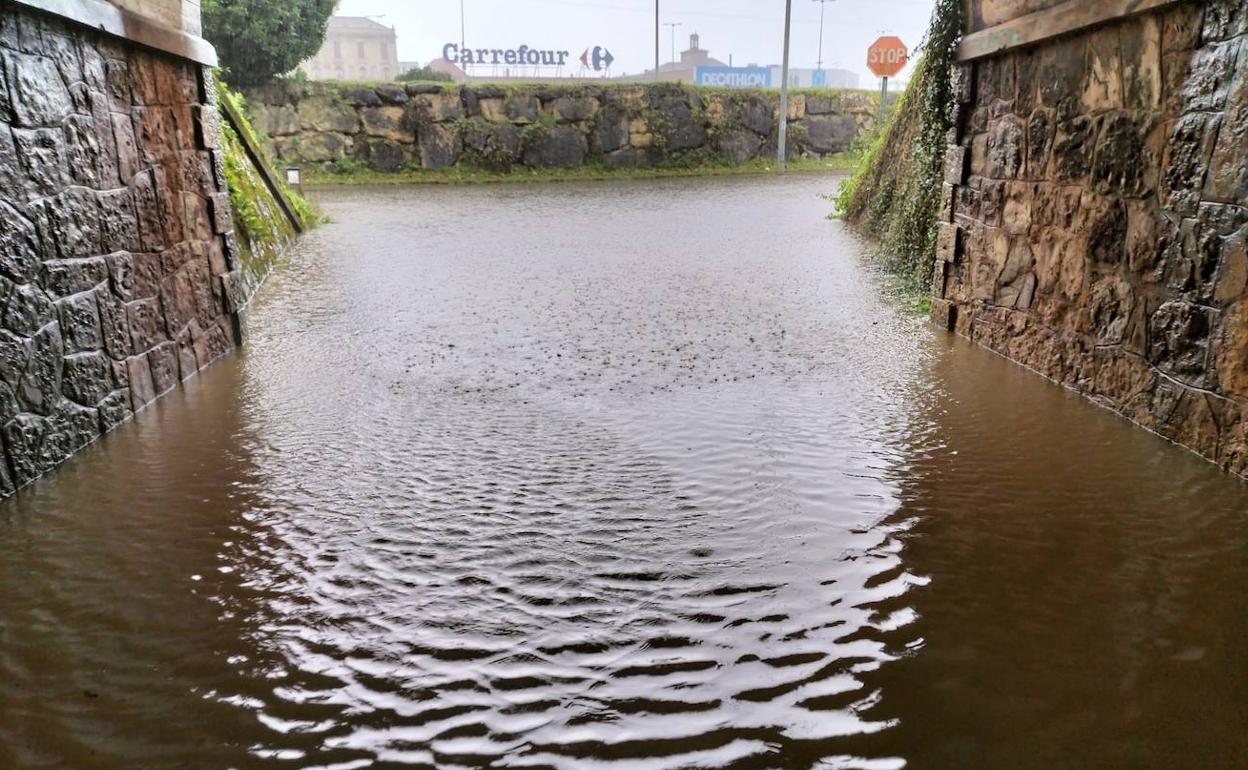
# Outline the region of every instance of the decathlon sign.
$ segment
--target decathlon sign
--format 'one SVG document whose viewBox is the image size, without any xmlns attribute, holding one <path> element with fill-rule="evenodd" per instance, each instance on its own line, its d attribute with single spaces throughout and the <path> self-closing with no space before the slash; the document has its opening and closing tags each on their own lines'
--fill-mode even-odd
<svg viewBox="0 0 1248 770">
<path fill-rule="evenodd" d="M 570 51 L 562 51 L 535 49 L 523 44 L 515 49 L 472 48 L 449 42 L 443 49 L 443 58 L 452 63 L 462 65 L 507 65 L 530 66 L 564 66 L 569 55 Z"/>
<path fill-rule="evenodd" d="M 765 88 L 771 86 L 771 72 L 769 68 L 761 67 L 740 67 L 698 66 L 695 70 L 695 81 L 697 85 L 718 87 L 741 88 Z"/>
</svg>

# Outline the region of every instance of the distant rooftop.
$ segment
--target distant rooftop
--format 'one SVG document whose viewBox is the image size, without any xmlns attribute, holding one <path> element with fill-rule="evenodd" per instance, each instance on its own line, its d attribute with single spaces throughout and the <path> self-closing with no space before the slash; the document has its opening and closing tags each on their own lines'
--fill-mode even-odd
<svg viewBox="0 0 1248 770">
<path fill-rule="evenodd" d="M 392 28 L 366 17 L 342 16 L 331 16 L 328 22 L 328 28 L 338 30 L 354 29 L 359 30 L 367 29 L 378 30 L 388 30 Z"/>
</svg>

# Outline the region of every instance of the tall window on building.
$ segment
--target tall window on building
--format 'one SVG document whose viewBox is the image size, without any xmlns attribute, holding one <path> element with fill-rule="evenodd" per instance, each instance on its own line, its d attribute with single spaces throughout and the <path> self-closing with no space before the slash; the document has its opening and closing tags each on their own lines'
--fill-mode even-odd
<svg viewBox="0 0 1248 770">
<path fill-rule="evenodd" d="M 365 45 L 363 41 L 357 42 L 357 54 L 358 58 L 362 61 L 366 59 Z"/>
</svg>

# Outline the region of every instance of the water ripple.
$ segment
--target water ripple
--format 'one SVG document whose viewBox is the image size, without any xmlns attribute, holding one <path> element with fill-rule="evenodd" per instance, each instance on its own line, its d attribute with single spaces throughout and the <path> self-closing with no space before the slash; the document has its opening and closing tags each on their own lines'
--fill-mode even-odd
<svg viewBox="0 0 1248 770">
<path fill-rule="evenodd" d="M 827 178 L 791 178 L 590 185 L 334 191 L 322 200 L 335 222 L 310 235 L 249 310 L 252 342 L 0 509 L 0 768 L 272 768 L 843 769 L 1230 766 L 1247 751 L 1244 711 L 1248 524 L 1242 484 L 987 353 L 937 339 L 923 321 L 888 303 L 842 227 L 825 219 Z"/>
<path fill-rule="evenodd" d="M 813 217 L 786 238 L 756 232 L 726 252 L 646 257 L 674 221 L 657 215 L 640 190 L 616 199 L 615 217 L 595 223 L 608 246 L 589 256 L 580 241 L 547 244 L 537 231 L 500 252 L 486 245 L 492 234 L 412 228 L 371 239 L 351 257 L 387 267 L 388 284 L 356 305 L 352 287 L 318 302 L 324 275 L 287 274 L 268 300 L 286 315 L 266 315 L 250 360 L 253 419 L 277 451 L 256 461 L 272 508 L 257 515 L 280 549 L 235 554 L 265 602 L 250 621 L 287 664 L 285 680 L 260 710 L 267 725 L 305 725 L 285 712 L 314 702 L 337 710 L 336 724 L 318 733 L 318 751 L 356 753 L 386 762 L 472 767 L 742 767 L 802 756 L 823 761 L 839 739 L 888 728 L 868 715 L 878 698 L 861 676 L 907 653 L 908 592 L 924 581 L 907 573 L 897 554 L 900 529 L 884 523 L 897 506 L 893 476 L 903 460 L 897 438 L 910 417 L 902 397 L 922 356 L 914 326 L 872 303 L 856 263 L 829 259 L 809 241 L 838 237 L 836 227 Z M 330 337 L 345 340 L 317 394 L 276 374 Z M 333 199 L 336 219 L 385 221 L 395 200 L 373 194 Z M 845 324 L 860 326 L 862 313 L 890 356 L 844 344 Z M 350 233 L 329 227 L 308 246 L 309 253 L 338 254 Z M 415 237 L 424 242 L 417 254 L 382 246 Z M 351 421 L 340 419 L 345 401 L 356 404 Z M 659 188 L 676 205 L 686 205 L 677 191 Z M 307 732 L 288 743 L 309 751 Z M 310 466 L 291 465 L 296 456 L 316 457 Z"/>
</svg>

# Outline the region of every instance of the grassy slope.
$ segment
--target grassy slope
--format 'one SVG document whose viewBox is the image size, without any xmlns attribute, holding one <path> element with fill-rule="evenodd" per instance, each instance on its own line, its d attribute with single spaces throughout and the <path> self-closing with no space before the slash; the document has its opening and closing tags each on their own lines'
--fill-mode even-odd
<svg viewBox="0 0 1248 770">
<path fill-rule="evenodd" d="M 758 159 L 742 165 L 713 164 L 684 167 L 660 167 L 614 168 L 601 165 L 582 166 L 565 169 L 533 169 L 518 167 L 509 172 L 497 172 L 462 166 L 436 170 L 411 170 L 393 173 L 381 173 L 368 170 L 357 170 L 338 173 L 307 169 L 304 181 L 311 186 L 353 185 L 521 183 L 590 181 L 767 174 L 775 172 L 775 161 L 771 159 Z M 785 165 L 793 173 L 847 173 L 856 167 L 856 160 L 847 154 L 823 159 L 793 159 Z"/>
<path fill-rule="evenodd" d="M 325 92 L 340 92 L 355 88 L 373 88 L 386 85 L 404 86 L 417 84 L 437 86 L 448 92 L 458 92 L 463 86 L 475 89 L 491 88 L 501 90 L 505 95 L 530 93 L 536 90 L 558 90 L 574 96 L 578 90 L 593 89 L 597 91 L 624 91 L 655 86 L 686 89 L 707 96 L 760 95 L 776 102 L 780 99 L 780 87 L 739 89 L 719 86 L 706 86 L 674 81 L 608 81 L 596 82 L 572 81 L 566 84 L 558 84 L 547 81 L 524 81 L 512 80 L 502 81 L 474 80 L 468 84 L 451 83 L 443 81 L 415 81 L 401 82 L 379 81 L 303 81 L 307 85 Z M 846 93 L 859 94 L 878 104 L 879 92 L 875 89 L 839 89 L 804 87 L 789 89 L 790 96 L 833 96 Z"/>
<path fill-rule="evenodd" d="M 950 126 L 950 109 L 953 99 L 951 79 L 952 56 L 961 36 L 962 0 L 937 0 L 920 63 L 900 104 L 851 179 L 843 185 L 836 201 L 837 210 L 849 223 L 878 243 L 877 258 L 882 266 L 917 296 L 930 294 L 947 136 Z"/>
<path fill-rule="evenodd" d="M 241 139 L 223 116 L 221 122 L 221 139 L 222 161 L 228 186 L 237 246 L 241 249 L 248 294 L 280 261 L 285 249 L 296 236 L 294 229 L 281 210 L 277 202 L 244 150 Z M 283 191 L 307 227 L 315 226 L 321 215 L 301 196 L 283 185 Z M 218 98 L 230 100 L 240 113 L 244 114 L 242 99 L 219 83 Z M 250 124 L 244 120 L 241 130 L 248 132 L 253 146 L 261 146 Z"/>
</svg>

